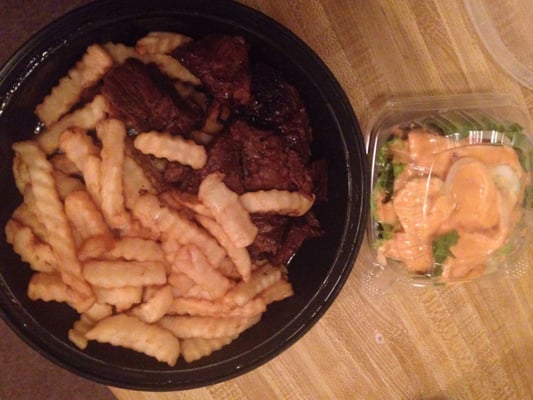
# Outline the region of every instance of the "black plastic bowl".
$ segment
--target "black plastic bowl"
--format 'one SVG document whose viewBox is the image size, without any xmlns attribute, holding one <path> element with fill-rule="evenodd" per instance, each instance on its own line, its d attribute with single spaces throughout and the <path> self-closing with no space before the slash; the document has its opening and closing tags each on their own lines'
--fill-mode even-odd
<svg viewBox="0 0 533 400">
<path fill-rule="evenodd" d="M 268 361 L 297 340 L 315 324 L 335 298 L 351 271 L 364 234 L 369 195 L 367 165 L 363 137 L 354 114 L 343 91 L 323 62 L 299 39 L 285 28 L 264 15 L 240 4 L 226 1 L 200 1 L 152 0 L 148 1 L 112 0 L 93 3 L 78 9 L 55 21 L 29 40 L 0 71 L 0 183 L 3 192 L 0 207 L 0 305 L 6 321 L 19 336 L 50 360 L 77 374 L 104 384 L 135 389 L 159 391 L 191 388 L 215 383 L 242 374 Z M 306 104 L 311 119 L 314 136 L 312 147 L 314 157 L 328 159 L 329 198 L 328 203 L 317 208 L 316 213 L 326 232 L 323 237 L 306 242 L 289 264 L 289 273 L 295 292 L 293 297 L 270 306 L 260 322 L 226 347 L 210 356 L 189 364 L 181 360 L 172 368 L 149 357 L 125 349 L 93 343 L 83 352 L 69 342 L 67 332 L 77 316 L 69 307 L 57 303 L 31 302 L 25 294 L 31 271 L 6 242 L 3 228 L 11 213 L 21 200 L 15 188 L 11 170 L 12 154 L 11 145 L 14 141 L 31 138 L 38 124 L 33 109 L 56 83 L 82 55 L 90 43 L 111 41 L 132 44 L 148 32 L 170 30 L 198 37 L 210 33 L 226 33 L 243 35 L 251 42 L 253 58 L 281 69 L 286 79 L 298 88 Z"/>
</svg>

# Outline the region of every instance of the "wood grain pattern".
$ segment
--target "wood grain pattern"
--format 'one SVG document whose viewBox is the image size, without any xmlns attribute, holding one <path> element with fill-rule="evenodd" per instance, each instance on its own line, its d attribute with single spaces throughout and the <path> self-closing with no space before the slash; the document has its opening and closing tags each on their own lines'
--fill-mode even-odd
<svg viewBox="0 0 533 400">
<path fill-rule="evenodd" d="M 208 387 L 181 392 L 161 393 L 139 392 L 110 388 L 119 400 L 229 399 L 532 399 L 533 389 L 533 272 L 526 261 L 518 278 L 488 279 L 460 286 L 429 290 L 397 285 L 384 294 L 374 287 L 368 275 L 368 249 L 363 248 L 352 273 L 336 301 L 316 326 L 297 343 L 269 363 L 241 377 Z M 532 117 L 533 92 L 520 86 L 504 73 L 487 53 L 469 21 L 462 1 L 426 0 L 380 0 L 366 1 L 332 0 L 287 1 L 246 0 L 244 3 L 265 13 L 292 30 L 316 51 L 334 73 L 350 99 L 364 132 L 368 131 L 372 119 L 386 100 L 392 96 L 481 92 L 500 92 L 513 94 Z"/>
</svg>

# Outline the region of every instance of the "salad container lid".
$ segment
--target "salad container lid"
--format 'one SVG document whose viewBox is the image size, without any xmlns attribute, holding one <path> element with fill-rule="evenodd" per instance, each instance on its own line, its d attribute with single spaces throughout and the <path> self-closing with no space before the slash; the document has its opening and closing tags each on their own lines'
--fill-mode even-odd
<svg viewBox="0 0 533 400">
<path fill-rule="evenodd" d="M 533 9 L 529 1 L 519 0 L 464 0 L 465 7 L 472 23 L 486 49 L 503 70 L 525 87 L 533 89 L 533 54 L 531 50 L 533 46 L 533 36 L 530 32 L 530 24 L 533 19 Z"/>
</svg>

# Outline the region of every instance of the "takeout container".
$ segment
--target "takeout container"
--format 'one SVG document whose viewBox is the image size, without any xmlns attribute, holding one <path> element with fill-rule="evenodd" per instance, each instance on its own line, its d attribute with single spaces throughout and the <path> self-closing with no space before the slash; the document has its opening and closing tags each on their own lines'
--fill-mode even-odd
<svg viewBox="0 0 533 400">
<path fill-rule="evenodd" d="M 143 390 L 157 391 L 186 389 L 213 384 L 247 372 L 270 360 L 299 339 L 318 321 L 335 299 L 351 271 L 365 232 L 368 205 L 367 162 L 363 137 L 347 97 L 334 77 L 317 55 L 290 31 L 261 13 L 235 2 L 186 0 L 180 1 L 157 0 L 151 1 L 112 0 L 93 3 L 73 11 L 45 28 L 25 44 L 0 71 L 0 180 L 3 191 L 0 213 L 0 306 L 3 318 L 22 339 L 50 360 L 76 374 L 108 385 Z M 161 31 L 168 30 L 199 37 L 212 33 L 240 34 L 247 38 L 252 47 L 255 60 L 277 67 L 284 77 L 299 90 L 308 110 L 314 135 L 312 150 L 314 158 L 328 160 L 328 201 L 314 210 L 325 232 L 323 236 L 305 244 L 290 261 L 287 269 L 296 295 L 269 307 L 260 322 L 227 346 L 209 356 L 187 365 L 182 359 L 172 368 L 149 357 L 126 349 L 92 342 L 85 351 L 78 350 L 66 337 L 78 315 L 65 304 L 30 301 L 25 293 L 31 271 L 6 242 L 3 228 L 8 218 L 21 200 L 14 183 L 11 170 L 13 154 L 11 144 L 16 141 L 31 138 L 40 127 L 33 110 L 43 97 L 81 56 L 89 44 L 111 41 L 132 45 L 139 38 L 154 30 Z"/>
<path fill-rule="evenodd" d="M 467 282 L 479 277 L 492 275 L 496 272 L 512 274 L 519 265 L 529 238 L 532 221 L 531 177 L 533 149 L 528 118 L 511 97 L 504 95 L 474 94 L 463 95 L 401 98 L 389 101 L 374 121 L 367 137 L 368 153 L 371 165 L 371 210 L 368 226 L 368 238 L 371 249 L 373 274 L 383 288 L 399 282 L 420 286 L 430 286 Z"/>
</svg>

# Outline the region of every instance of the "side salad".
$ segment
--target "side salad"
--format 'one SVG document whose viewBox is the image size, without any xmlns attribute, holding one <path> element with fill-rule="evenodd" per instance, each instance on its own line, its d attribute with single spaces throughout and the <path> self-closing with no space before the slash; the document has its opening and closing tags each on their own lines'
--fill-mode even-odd
<svg viewBox="0 0 533 400">
<path fill-rule="evenodd" d="M 514 124 L 504 126 L 486 123 L 483 128 L 476 126 L 449 127 L 437 120 L 432 119 L 394 127 L 378 151 L 375 161 L 376 176 L 372 193 L 372 214 L 376 239 L 373 244 L 377 251 L 377 261 L 382 265 L 399 264 L 411 274 L 434 278 L 441 282 L 450 282 L 468 280 L 484 273 L 498 264 L 498 259 L 513 251 L 516 233 L 519 228 L 529 177 L 525 157 L 516 141 L 521 135 L 521 127 Z"/>
</svg>

